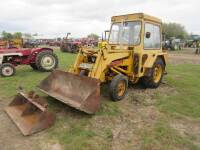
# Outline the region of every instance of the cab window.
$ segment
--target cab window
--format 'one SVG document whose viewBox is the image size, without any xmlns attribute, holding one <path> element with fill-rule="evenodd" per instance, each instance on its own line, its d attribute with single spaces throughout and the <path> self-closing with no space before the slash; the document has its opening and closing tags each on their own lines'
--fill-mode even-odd
<svg viewBox="0 0 200 150">
<path fill-rule="evenodd" d="M 145 27 L 144 42 L 144 49 L 160 49 L 161 47 L 161 41 L 160 26 L 148 23 L 145 23 Z"/>
<path fill-rule="evenodd" d="M 141 26 L 141 22 L 139 21 L 132 21 L 127 22 L 119 23 L 114 23 L 112 26 L 109 40 L 109 44 L 121 44 L 132 45 L 136 45 L 140 44 L 140 38 Z"/>
</svg>

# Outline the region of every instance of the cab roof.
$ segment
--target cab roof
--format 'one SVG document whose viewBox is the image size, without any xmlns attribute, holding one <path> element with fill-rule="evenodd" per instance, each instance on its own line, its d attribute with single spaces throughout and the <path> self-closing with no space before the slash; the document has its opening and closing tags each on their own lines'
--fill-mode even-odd
<svg viewBox="0 0 200 150">
<path fill-rule="evenodd" d="M 156 17 L 151 16 L 143 13 L 133 13 L 135 14 L 130 14 L 115 16 L 114 15 L 111 19 L 112 22 L 120 22 L 125 20 L 128 21 L 139 19 L 143 19 L 149 21 L 155 22 L 158 23 L 162 23 L 162 20 Z"/>
</svg>

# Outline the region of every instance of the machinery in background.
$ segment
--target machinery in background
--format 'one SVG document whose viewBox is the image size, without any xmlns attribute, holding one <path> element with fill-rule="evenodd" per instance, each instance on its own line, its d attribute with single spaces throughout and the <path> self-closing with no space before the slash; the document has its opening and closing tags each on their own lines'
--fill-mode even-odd
<svg viewBox="0 0 200 150">
<path fill-rule="evenodd" d="M 58 64 L 58 59 L 55 53 L 53 53 L 53 49 L 47 48 L 33 48 L 17 49 L 11 48 L 13 49 L 0 49 L 0 75 L 4 77 L 9 77 L 14 75 L 16 71 L 15 68 L 16 66 L 21 65 L 30 65 L 34 70 L 47 71 L 51 71 L 56 68 L 57 68 Z"/>
<path fill-rule="evenodd" d="M 20 48 L 18 49 L 23 48 L 34 48 L 38 47 L 40 43 L 36 40 L 32 39 L 13 39 L 9 40 L 0 40 L 0 49 L 13 49 Z"/>
<path fill-rule="evenodd" d="M 23 39 L 12 39 L 10 40 L 0 40 L 0 49 L 6 48 L 10 49 L 15 48 L 22 48 L 23 46 Z"/>
<path fill-rule="evenodd" d="M 35 48 L 39 46 L 40 44 L 38 40 L 32 39 L 23 39 L 23 48 Z"/>
<path fill-rule="evenodd" d="M 77 41 L 73 41 L 72 39 L 69 39 L 69 35 L 72 33 L 67 33 L 67 35 L 65 39 L 64 37 L 60 45 L 60 50 L 63 52 L 77 53 L 79 49 L 80 45 L 81 47 L 81 42 Z"/>
<path fill-rule="evenodd" d="M 172 50 L 179 50 L 183 49 L 183 48 L 185 45 L 185 43 L 180 40 L 182 39 L 177 39 L 173 37 L 168 40 L 165 40 L 163 44 L 163 49 Z"/>
<path fill-rule="evenodd" d="M 196 43 L 196 49 L 195 53 L 198 54 L 200 54 L 200 40 L 197 40 Z"/>
<path fill-rule="evenodd" d="M 64 37 L 61 43 L 60 50 L 63 52 L 77 53 L 81 47 L 97 47 L 98 45 L 98 40 L 96 40 L 89 38 L 72 39 L 69 38 L 69 35 L 72 33 L 68 33 L 65 39 Z"/>
</svg>

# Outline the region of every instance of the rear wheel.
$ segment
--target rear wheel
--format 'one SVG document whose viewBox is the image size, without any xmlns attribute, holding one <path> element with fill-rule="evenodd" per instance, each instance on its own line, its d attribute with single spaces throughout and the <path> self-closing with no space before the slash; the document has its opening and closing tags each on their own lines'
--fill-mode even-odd
<svg viewBox="0 0 200 150">
<path fill-rule="evenodd" d="M 162 80 L 165 66 L 164 67 L 164 63 L 163 60 L 159 58 L 159 60 L 158 58 L 153 67 L 154 68 L 152 68 L 149 76 L 146 76 L 142 78 L 142 83 L 143 83 L 145 87 L 150 88 L 157 88 L 160 84 Z"/>
<path fill-rule="evenodd" d="M 115 76 L 112 80 L 110 84 L 110 95 L 113 101 L 118 101 L 124 98 L 126 94 L 128 85 L 128 81 L 127 77 L 121 74 L 120 74 L 116 76 Z"/>
<path fill-rule="evenodd" d="M 72 53 L 77 53 L 79 48 L 77 45 L 73 45 L 72 48 Z"/>
<path fill-rule="evenodd" d="M 12 64 L 8 63 L 5 63 L 1 65 L 0 68 L 0 75 L 4 77 L 8 77 L 13 76 L 16 72 L 15 68 Z"/>
<path fill-rule="evenodd" d="M 43 51 L 39 53 L 36 58 L 36 65 L 38 69 L 38 70 L 43 71 L 47 71 L 45 72 L 51 71 L 56 68 L 57 68 L 58 64 L 58 59 L 57 57 L 53 52 L 49 51 Z"/>
</svg>

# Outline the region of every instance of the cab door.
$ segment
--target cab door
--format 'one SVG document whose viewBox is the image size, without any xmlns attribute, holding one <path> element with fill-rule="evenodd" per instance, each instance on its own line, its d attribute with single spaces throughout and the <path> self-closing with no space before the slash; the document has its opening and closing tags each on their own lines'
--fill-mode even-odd
<svg viewBox="0 0 200 150">
<path fill-rule="evenodd" d="M 157 55 L 160 53 L 162 53 L 162 44 L 161 46 L 162 36 L 161 25 L 156 23 L 153 23 L 148 21 L 144 21 L 143 30 L 144 31 L 143 38 L 143 49 L 141 53 L 141 59 L 140 63 L 141 63 L 140 75 L 141 77 L 144 73 L 146 68 L 150 68 L 152 67 L 154 63 L 157 58 Z"/>
</svg>

